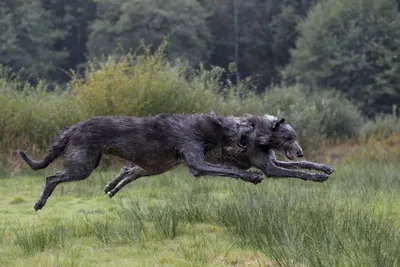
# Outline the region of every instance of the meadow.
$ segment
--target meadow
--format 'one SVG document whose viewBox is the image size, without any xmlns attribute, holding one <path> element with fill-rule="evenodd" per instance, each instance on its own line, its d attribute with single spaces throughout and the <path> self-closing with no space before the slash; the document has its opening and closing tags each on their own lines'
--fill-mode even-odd
<svg viewBox="0 0 400 267">
<path fill-rule="evenodd" d="M 331 161 L 333 155 L 320 157 L 320 161 L 327 162 L 337 170 L 326 183 L 315 183 L 292 179 L 266 180 L 257 186 L 228 178 L 193 178 L 185 168 L 180 168 L 158 176 L 143 178 L 132 183 L 110 200 L 102 191 L 104 185 L 117 174 L 117 170 L 97 171 L 85 181 L 61 185 L 55 191 L 44 209 L 36 213 L 32 206 L 39 196 L 44 184 L 44 176 L 53 170 L 2 177 L 0 184 L 0 266 L 386 266 L 400 266 L 400 172 L 398 138 L 394 142 L 384 143 L 373 141 L 358 147 L 347 145 L 341 148 L 340 160 Z"/>
<path fill-rule="evenodd" d="M 229 82 L 222 84 L 224 70 L 218 67 L 193 69 L 183 63 L 172 64 L 165 59 L 163 50 L 154 53 L 130 54 L 123 57 L 111 57 L 104 61 L 90 63 L 83 75 L 71 73 L 71 82 L 60 88 L 52 88 L 43 80 L 34 85 L 26 83 L 4 69 L 0 69 L 0 266 L 247 266 L 400 266 L 400 120 L 395 105 L 392 115 L 380 116 L 366 121 L 357 107 L 338 93 L 330 90 L 312 90 L 300 84 L 270 88 L 263 94 L 254 94 L 248 81 L 240 85 L 247 93 L 241 99 L 237 98 L 238 87 Z M 25 149 L 32 158 L 39 158 L 48 147 L 50 139 L 60 127 L 100 115 L 123 115 L 146 116 L 162 113 L 208 113 L 213 108 L 219 115 L 272 114 L 286 118 L 296 131 L 307 159 L 331 165 L 336 171 L 327 182 L 321 184 L 292 179 L 267 179 L 257 186 L 228 178 L 193 178 L 185 168 L 180 168 L 158 176 L 139 179 L 127 186 L 111 200 L 103 192 L 103 186 L 117 174 L 122 163 L 112 158 L 104 157 L 99 168 L 85 181 L 59 185 L 42 211 L 34 212 L 33 207 L 43 189 L 45 176 L 51 174 L 60 166 L 57 162 L 44 171 L 32 172 L 15 154 L 16 149 Z"/>
</svg>

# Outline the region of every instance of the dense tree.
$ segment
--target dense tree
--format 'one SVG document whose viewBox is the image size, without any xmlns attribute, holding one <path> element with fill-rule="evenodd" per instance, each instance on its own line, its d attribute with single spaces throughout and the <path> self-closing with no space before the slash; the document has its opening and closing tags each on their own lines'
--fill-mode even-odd
<svg viewBox="0 0 400 267">
<path fill-rule="evenodd" d="M 252 76 L 254 82 L 259 86 L 259 91 L 263 91 L 265 87 L 274 83 L 279 83 L 280 79 L 280 70 L 290 59 L 289 49 L 294 47 L 297 34 L 296 26 L 299 19 L 305 16 L 308 10 L 316 0 L 287 0 L 283 1 L 271 0 L 249 0 L 247 1 L 238 1 L 239 51 L 239 70 L 242 76 Z M 209 23 L 213 36 L 214 48 L 211 61 L 214 65 L 218 65 L 227 67 L 230 63 L 235 61 L 234 53 L 235 43 L 234 14 L 233 1 L 220 1 L 214 14 L 210 18 Z"/>
<path fill-rule="evenodd" d="M 66 83 L 70 77 L 65 72 L 70 69 L 80 70 L 90 57 L 100 58 L 111 53 L 125 53 L 140 47 L 142 43 L 153 45 L 154 50 L 168 36 L 167 54 L 169 60 L 186 59 L 196 67 L 202 62 L 207 69 L 211 65 L 221 66 L 229 69 L 229 80 L 241 84 L 240 80 L 250 77 L 254 88 L 259 92 L 263 92 L 271 86 L 282 81 L 303 83 L 312 88 L 335 88 L 362 105 L 366 114 L 381 111 L 390 112 L 393 104 L 400 103 L 400 25 L 399 12 L 400 0 L 205 0 L 10 0 L 1 0 L 0 5 L 0 64 L 15 71 L 20 71 L 22 77 L 34 83 L 39 77 L 55 83 Z"/>
<path fill-rule="evenodd" d="M 290 80 L 294 80 L 314 86 L 334 88 L 343 92 L 349 97 L 359 102 L 363 107 L 365 113 L 370 114 L 377 111 L 390 112 L 393 104 L 400 103 L 400 16 L 397 10 L 395 0 L 326 0 L 318 3 L 310 12 L 307 19 L 299 25 L 300 37 L 297 41 L 297 46 L 292 52 L 292 61 L 285 71 L 286 77 Z"/>
<path fill-rule="evenodd" d="M 54 45 L 57 39 L 63 36 L 63 31 L 57 30 L 51 22 L 49 12 L 42 7 L 40 0 L 33 0 L 29 1 L 19 0 L 1 0 L 0 5 L 0 63 L 16 71 L 19 71 L 22 77 L 34 81 L 38 78 L 44 78 L 50 80 L 59 71 L 58 67 L 66 57 L 68 53 L 67 51 L 54 51 Z"/>
<path fill-rule="evenodd" d="M 166 35 L 169 35 L 169 44 L 167 48 L 169 59 L 184 58 L 197 65 L 201 60 L 207 60 L 210 52 L 208 46 L 210 35 L 205 21 L 207 13 L 203 7 L 198 1 L 192 0 L 177 0 L 173 1 L 155 0 L 151 1 L 145 0 L 98 0 L 97 18 L 91 26 L 91 32 L 89 38 L 88 47 L 90 56 L 98 57 L 113 52 L 118 46 L 126 51 L 132 49 L 138 48 L 143 40 L 147 44 L 151 44 L 156 47 L 160 44 Z"/>
<path fill-rule="evenodd" d="M 94 0 L 41 0 L 44 8 L 50 12 L 50 19 L 55 28 L 64 33 L 64 34 L 57 39 L 53 46 L 54 50 L 61 52 L 64 51 L 68 51 L 68 56 L 64 62 L 59 67 L 63 70 L 75 69 L 75 71 L 78 71 L 80 66 L 86 62 L 86 44 L 88 40 L 88 25 L 95 17 L 96 6 Z M 62 81 L 65 81 L 70 77 L 60 70 L 59 76 Z"/>
</svg>

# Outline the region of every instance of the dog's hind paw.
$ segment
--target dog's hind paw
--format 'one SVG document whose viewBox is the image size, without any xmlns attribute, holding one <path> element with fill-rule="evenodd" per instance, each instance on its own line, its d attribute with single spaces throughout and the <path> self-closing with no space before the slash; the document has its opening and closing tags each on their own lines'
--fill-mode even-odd
<svg viewBox="0 0 400 267">
<path fill-rule="evenodd" d="M 255 172 L 251 172 L 251 175 L 249 180 L 248 181 L 256 185 L 257 184 L 261 183 L 264 179 L 264 174 L 262 172 L 254 171 Z"/>
<path fill-rule="evenodd" d="M 42 209 L 45 204 L 45 202 L 44 202 L 39 201 L 35 203 L 34 206 L 34 210 L 37 211 L 41 209 Z"/>
</svg>

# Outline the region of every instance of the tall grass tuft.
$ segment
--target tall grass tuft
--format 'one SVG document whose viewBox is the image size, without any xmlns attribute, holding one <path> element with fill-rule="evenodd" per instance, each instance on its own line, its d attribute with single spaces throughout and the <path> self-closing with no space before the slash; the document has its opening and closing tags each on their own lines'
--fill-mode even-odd
<svg viewBox="0 0 400 267">
<path fill-rule="evenodd" d="M 229 252 L 234 244 L 235 251 L 261 253 L 277 266 L 398 266 L 400 262 L 400 237 L 397 208 L 400 185 L 398 177 L 399 167 L 397 162 L 386 160 L 377 161 L 372 158 L 364 157 L 352 161 L 348 159 L 335 166 L 336 172 L 323 184 L 302 181 L 295 179 L 266 180 L 257 186 L 230 179 L 217 178 L 190 180 L 186 172 L 176 170 L 155 178 L 146 178 L 136 181 L 135 186 L 125 189 L 132 191 L 133 198 L 121 193 L 112 208 L 96 212 L 86 211 L 84 216 L 67 217 L 54 221 L 39 222 L 4 228 L 7 234 L 2 246 L 7 242 L 19 248 L 28 255 L 43 251 L 63 250 L 73 243 L 89 242 L 93 249 L 113 249 L 118 246 L 137 248 L 157 247 L 161 244 L 167 246 L 187 263 L 194 265 L 204 265 Z M 210 237 L 223 240 L 224 246 L 217 249 Z M 82 189 L 91 187 L 91 183 L 82 183 Z M 82 190 L 82 195 L 77 197 L 88 198 L 87 194 Z M 100 204 L 96 211 L 102 209 Z"/>
<path fill-rule="evenodd" d="M 46 250 L 47 249 L 58 249 L 64 247 L 67 236 L 67 229 L 64 224 L 60 223 L 60 221 L 54 221 L 39 225 L 38 224 L 29 226 L 23 225 L 19 227 L 13 231 L 14 235 L 13 239 L 15 244 L 21 248 L 24 253 L 30 254 Z"/>
<path fill-rule="evenodd" d="M 221 225 L 225 226 L 229 233 L 238 239 L 242 246 L 260 250 L 282 266 L 296 266 L 300 265 L 311 266 L 340 266 L 344 263 L 351 265 L 369 265 L 372 261 L 380 266 L 395 266 L 400 259 L 397 253 L 400 248 L 398 244 L 400 236 L 390 219 L 381 214 L 373 215 L 374 211 L 358 207 L 355 209 L 352 205 L 345 203 L 338 207 L 329 200 L 321 201 L 312 200 L 308 196 L 296 194 L 295 200 L 290 195 L 284 193 L 279 198 L 257 195 L 237 197 L 230 202 L 220 206 L 218 220 Z M 317 199 L 324 196 L 320 194 Z"/>
<path fill-rule="evenodd" d="M 380 138 L 389 138 L 395 135 L 400 135 L 400 118 L 397 112 L 397 107 L 395 104 L 393 107 L 393 113 L 389 115 L 388 114 L 384 115 L 380 114 L 376 115 L 373 119 L 369 120 L 363 125 L 361 137 L 366 139 L 375 137 Z"/>
</svg>

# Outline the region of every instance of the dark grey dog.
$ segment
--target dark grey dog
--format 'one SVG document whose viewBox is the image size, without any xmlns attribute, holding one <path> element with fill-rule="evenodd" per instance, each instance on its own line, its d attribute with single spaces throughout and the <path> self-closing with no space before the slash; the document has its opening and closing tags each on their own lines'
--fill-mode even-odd
<svg viewBox="0 0 400 267">
<path fill-rule="evenodd" d="M 262 174 L 258 172 L 251 172 L 238 169 L 215 165 L 204 161 L 204 153 L 212 149 L 230 145 L 237 142 L 238 136 L 253 128 L 242 124 L 236 117 L 220 117 L 204 114 L 181 115 L 175 114 L 140 118 L 136 117 L 112 116 L 96 117 L 61 130 L 53 140 L 50 150 L 40 161 L 30 160 L 23 151 L 16 151 L 31 168 L 36 170 L 45 168 L 60 155 L 64 157 L 64 170 L 46 178 L 46 186 L 40 199 L 34 206 L 35 211 L 43 207 L 57 185 L 61 183 L 86 179 L 98 165 L 102 154 L 112 154 L 136 164 L 135 175 L 140 177 L 159 174 L 164 172 L 184 162 L 194 176 L 224 176 L 238 178 L 255 183 L 262 181 Z"/>
<path fill-rule="evenodd" d="M 232 117 L 221 117 L 214 114 L 208 115 L 204 114 L 176 115 L 159 115 L 147 118 L 110 116 L 102 117 L 96 117 L 61 130 L 54 140 L 49 152 L 39 161 L 30 160 L 22 150 L 17 153 L 34 169 L 40 169 L 45 168 L 60 155 L 64 157 L 64 170 L 46 178 L 46 186 L 40 199 L 34 206 L 35 210 L 41 209 L 55 188 L 59 183 L 86 179 L 98 165 L 102 154 L 112 154 L 134 163 L 135 167 L 124 169 L 119 178 L 113 180 L 104 189 L 111 197 L 125 185 L 138 178 L 162 173 L 183 163 L 188 166 L 193 176 L 223 176 L 241 179 L 256 184 L 263 180 L 262 173 L 246 171 L 250 166 L 257 167 L 269 176 L 287 176 L 316 181 L 325 181 L 329 175 L 318 173 L 309 173 L 283 168 L 276 165 L 287 163 L 275 161 L 270 167 L 271 149 L 282 150 L 289 159 L 293 159 L 294 155 L 302 157 L 303 153 L 297 141 L 293 129 L 287 124 L 272 117 L 264 116 Z M 217 158 L 215 152 L 221 151 L 223 157 Z M 206 154 L 214 163 L 205 161 Z M 227 167 L 219 164 L 228 162 L 232 162 Z M 289 168 L 302 166 L 291 165 Z"/>
<path fill-rule="evenodd" d="M 273 149 L 283 152 L 288 159 L 293 160 L 295 154 L 298 158 L 303 156 L 302 150 L 296 139 L 296 134 L 290 125 L 284 122 L 284 119 L 280 120 L 272 116 L 267 115 L 265 116 L 252 116 L 237 118 L 239 125 L 250 125 L 253 129 L 250 131 L 246 130 L 238 133 L 238 142 L 225 147 L 217 147 L 206 152 L 205 159 L 208 162 L 245 170 L 255 167 L 263 171 L 266 176 L 276 178 L 290 177 L 319 182 L 325 181 L 334 170 L 327 166 L 306 161 L 286 162 L 277 160 Z M 140 172 L 141 168 L 132 163 L 122 168 L 118 176 L 106 185 L 104 190 L 111 198 L 123 187 L 127 184 L 141 177 Z M 298 170 L 292 170 L 300 168 L 321 171 L 325 173 L 310 173 Z M 211 115 L 218 119 L 218 118 L 213 112 Z M 260 181 L 252 181 L 257 184 Z"/>
</svg>

